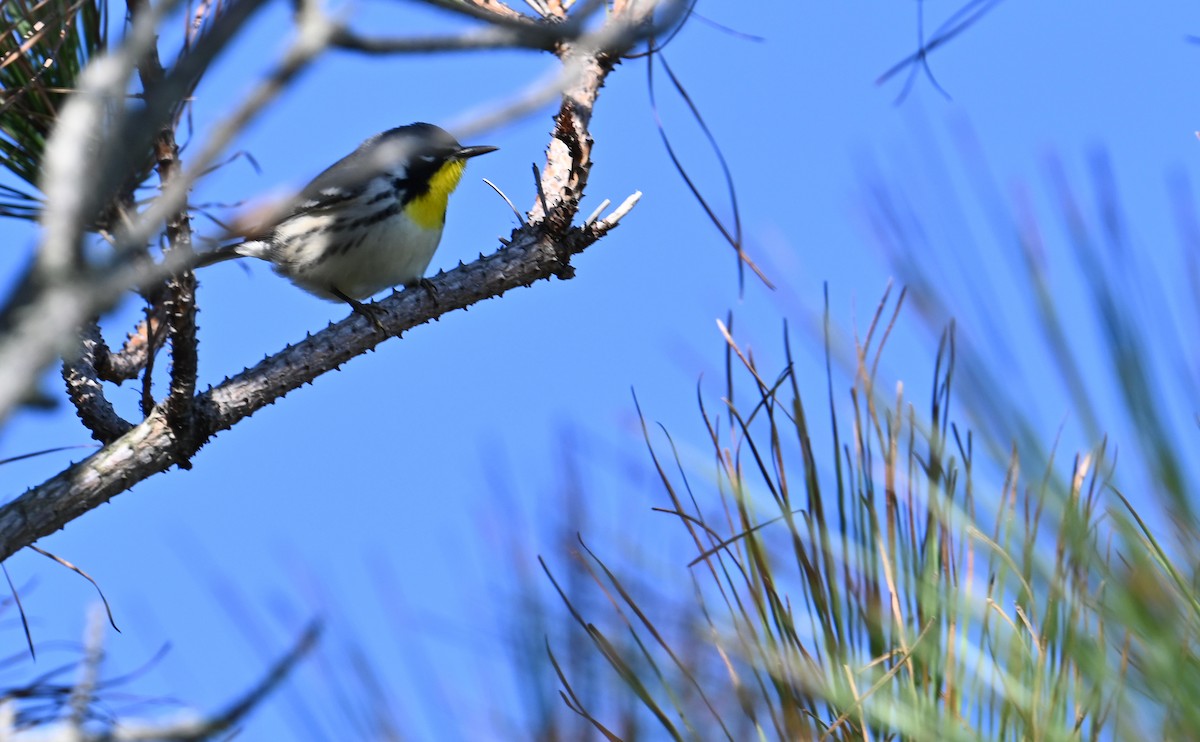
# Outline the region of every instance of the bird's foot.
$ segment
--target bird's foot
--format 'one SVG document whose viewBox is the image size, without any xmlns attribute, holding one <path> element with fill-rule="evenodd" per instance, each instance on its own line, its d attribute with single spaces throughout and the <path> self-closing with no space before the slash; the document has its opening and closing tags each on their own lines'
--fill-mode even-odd
<svg viewBox="0 0 1200 742">
<path fill-rule="evenodd" d="M 433 302 L 433 306 L 438 306 L 438 287 L 431 281 L 422 276 L 416 281 L 416 285 L 424 288 L 426 293 L 430 294 L 430 298 Z"/>
<path fill-rule="evenodd" d="M 349 305 L 353 311 L 371 322 L 377 330 L 384 334 L 388 334 L 381 321 L 379 315 L 379 309 L 373 304 L 364 304 L 348 296 L 335 287 L 331 287 L 331 293 Z"/>
</svg>

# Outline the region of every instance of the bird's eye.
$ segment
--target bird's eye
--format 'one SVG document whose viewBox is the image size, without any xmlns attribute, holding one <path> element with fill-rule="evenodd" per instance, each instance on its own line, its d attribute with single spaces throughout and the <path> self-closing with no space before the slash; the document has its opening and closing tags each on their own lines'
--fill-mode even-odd
<svg viewBox="0 0 1200 742">
<path fill-rule="evenodd" d="M 426 163 L 434 163 L 437 159 L 436 155 L 426 153 L 418 156 L 418 159 Z"/>
</svg>

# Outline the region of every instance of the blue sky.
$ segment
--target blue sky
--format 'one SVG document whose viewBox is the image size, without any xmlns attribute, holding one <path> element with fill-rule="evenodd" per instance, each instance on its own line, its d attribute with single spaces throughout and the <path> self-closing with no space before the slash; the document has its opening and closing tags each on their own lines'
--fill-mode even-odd
<svg viewBox="0 0 1200 742">
<path fill-rule="evenodd" d="M 132 669 L 169 641 L 172 653 L 132 687 L 145 696 L 167 694 L 211 710 L 251 683 L 313 614 L 329 615 L 331 650 L 351 637 L 370 645 L 417 738 L 466 738 L 489 730 L 496 707 L 513 710 L 503 679 L 506 659 L 488 646 L 512 615 L 513 542 L 528 569 L 535 553 L 564 559 L 555 527 L 571 507 L 561 486 L 566 451 L 583 456 L 592 545 L 641 542 L 658 568 L 683 574 L 687 556 L 670 551 L 672 525 L 649 510 L 664 499 L 650 479 L 630 392 L 634 388 L 646 413 L 701 457 L 705 441 L 695 406 L 697 378 L 714 403 L 719 397 L 723 348 L 714 321 L 733 308 L 739 331 L 767 369 L 782 366 L 781 321 L 788 316 L 803 350 L 802 391 L 825 398 L 819 355 L 806 330 L 828 281 L 834 319 L 863 328 L 892 272 L 865 219 L 867 186 L 877 177 L 907 196 L 933 226 L 930 259 L 941 269 L 963 260 L 958 286 L 965 303 L 992 280 L 1003 291 L 1010 246 L 992 238 L 978 209 L 955 225 L 930 172 L 930 151 L 941 150 L 962 186 L 969 173 L 955 157 L 954 132 L 972 129 L 1005 192 L 1026 186 L 1043 215 L 1053 214 L 1044 179 L 1046 157 L 1055 152 L 1083 189 L 1088 148 L 1108 148 L 1138 248 L 1176 296 L 1178 245 L 1170 216 L 1167 172 L 1195 173 L 1200 107 L 1189 84 L 1200 50 L 1184 40 L 1200 26 L 1190 3 L 1123 4 L 1007 2 L 929 60 L 950 101 L 920 78 L 898 106 L 901 79 L 876 87 L 877 76 L 915 48 L 916 3 L 701 3 L 698 13 L 764 41 L 750 41 L 692 22 L 666 52 L 731 163 L 750 253 L 770 272 L 776 292 L 750 279 L 740 299 L 731 256 L 665 156 L 648 102 L 644 59 L 623 63 L 610 78 L 596 109 L 594 167 L 584 207 L 641 190 L 646 196 L 621 227 L 576 260 L 577 277 L 515 291 L 390 341 L 217 437 L 196 457 L 194 470 L 153 477 L 40 545 L 81 566 L 103 585 L 123 634 L 108 637 L 112 673 Z M 379 130 L 419 119 L 451 126 L 473 110 L 511 94 L 551 67 L 552 59 L 516 52 L 380 59 L 331 54 L 260 118 L 237 144 L 261 165 L 261 174 L 237 160 L 201 185 L 194 202 L 242 202 L 297 186 Z M 213 383 L 346 314 L 251 264 L 214 267 L 200 275 L 201 383 Z M 501 151 L 472 161 L 452 204 L 434 272 L 493 249 L 515 224 L 511 210 L 479 179 L 490 178 L 523 209 L 533 204 L 530 163 L 542 161 L 552 111 L 547 110 L 466 143 L 498 145 Z M 290 29 L 285 4 L 270 5 L 197 92 L 193 121 L 202 133 L 281 49 Z M 15 582 L 38 581 L 24 598 L 39 642 L 79 638 L 92 588 L 36 554 L 23 553 L 7 563 Z M 667 130 L 719 211 L 729 213 L 711 152 L 673 93 L 659 87 Z M 0 437 L 0 457 L 89 440 L 66 406 L 53 415 L 21 415 Z M 368 1 L 344 9 L 359 27 L 383 34 L 456 26 L 455 20 L 424 8 Z M 912 314 L 889 360 L 923 403 L 932 360 Z M 4 478 L 14 496 L 84 454 L 63 453 L 5 466 Z M 24 225 L 0 224 L 7 245 L 0 268 L 10 276 L 34 242 Z M 285 702 L 256 715 L 246 739 L 270 739 L 290 722 Z M 1050 437 L 1070 411 L 1049 391 L 1034 411 Z M 454 698 L 460 712 L 452 725 L 426 702 L 431 684 Z M 982 304 L 995 325 L 1021 341 L 1021 327 L 1004 304 Z M 106 323 L 115 339 L 138 310 L 131 302 Z M 956 3 L 926 2 L 930 27 L 954 11 Z M 132 416 L 138 392 L 125 386 L 109 395 Z M 1042 362 L 1032 357 L 1008 359 L 1036 379 Z M 389 570 L 399 588 L 380 592 L 379 569 Z M 237 626 L 253 619 L 263 627 L 249 638 Z"/>
</svg>

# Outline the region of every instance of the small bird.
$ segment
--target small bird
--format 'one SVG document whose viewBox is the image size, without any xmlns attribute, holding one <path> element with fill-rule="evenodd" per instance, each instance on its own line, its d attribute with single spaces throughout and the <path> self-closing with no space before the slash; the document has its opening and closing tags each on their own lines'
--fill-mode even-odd
<svg viewBox="0 0 1200 742">
<path fill-rule="evenodd" d="M 251 235 L 244 241 L 198 255 L 197 268 L 239 257 L 255 257 L 272 263 L 273 270 L 303 289 L 323 299 L 344 301 L 382 330 L 379 320 L 359 302 L 391 287 L 420 283 L 441 239 L 449 196 L 460 182 L 467 159 L 497 150 L 490 146 L 462 146 L 449 133 L 430 123 L 416 123 L 385 131 L 366 140 L 355 151 L 323 171 L 301 191 L 297 205 L 272 227 Z"/>
</svg>

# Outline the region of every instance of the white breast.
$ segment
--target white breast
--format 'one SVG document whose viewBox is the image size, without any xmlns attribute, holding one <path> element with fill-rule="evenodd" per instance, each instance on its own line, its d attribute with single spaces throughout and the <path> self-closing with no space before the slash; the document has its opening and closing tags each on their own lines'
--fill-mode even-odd
<svg viewBox="0 0 1200 742">
<path fill-rule="evenodd" d="M 329 292 L 334 287 L 353 299 L 365 299 L 392 287 L 412 284 L 423 277 L 440 241 L 443 228 L 423 229 L 399 212 L 365 227 L 338 231 L 322 231 L 322 218 L 304 215 L 292 218 L 279 225 L 269 240 L 247 242 L 237 248 L 240 254 L 264 259 L 273 263 L 275 271 L 307 291 L 325 299 L 340 300 Z"/>
</svg>

